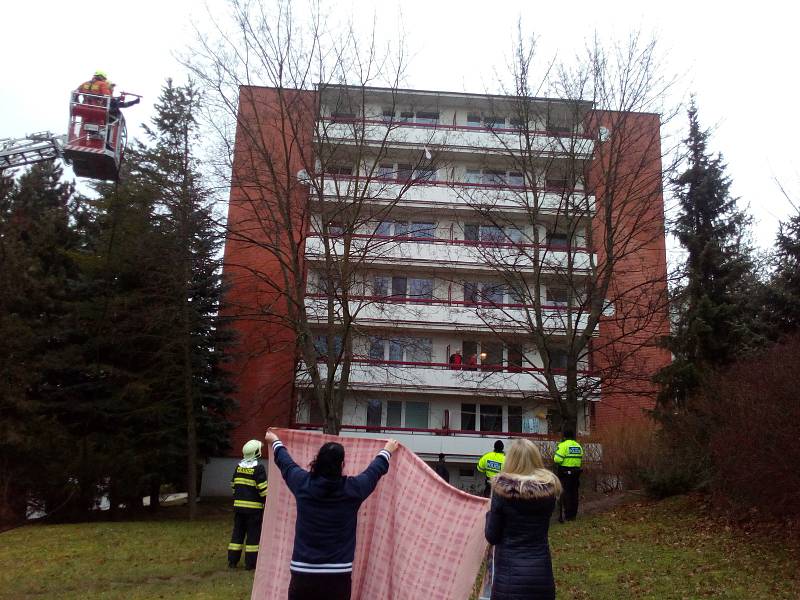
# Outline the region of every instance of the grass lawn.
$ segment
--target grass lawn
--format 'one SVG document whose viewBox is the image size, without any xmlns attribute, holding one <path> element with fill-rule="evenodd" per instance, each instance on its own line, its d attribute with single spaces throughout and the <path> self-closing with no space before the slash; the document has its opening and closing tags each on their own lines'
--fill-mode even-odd
<svg viewBox="0 0 800 600">
<path fill-rule="evenodd" d="M 607 513 L 585 517 L 574 523 L 552 526 L 551 542 L 560 599 L 696 599 L 703 598 L 748 599 L 800 599 L 798 553 L 777 542 L 727 529 L 703 517 L 694 501 L 681 497 L 655 504 L 626 506 Z M 244 600 L 249 598 L 253 572 L 227 570 L 225 555 L 231 514 L 215 508 L 194 523 L 174 518 L 146 521 L 112 522 L 69 525 L 32 525 L 0 534 L 0 599 L 44 598 L 73 599 L 209 599 Z"/>
</svg>

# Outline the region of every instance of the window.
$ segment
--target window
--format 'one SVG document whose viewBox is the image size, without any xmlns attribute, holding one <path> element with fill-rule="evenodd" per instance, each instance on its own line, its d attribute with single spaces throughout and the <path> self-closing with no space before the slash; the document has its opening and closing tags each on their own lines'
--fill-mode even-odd
<svg viewBox="0 0 800 600">
<path fill-rule="evenodd" d="M 392 221 L 381 221 L 376 224 L 374 232 L 374 236 L 381 236 L 386 237 L 391 236 Z"/>
<path fill-rule="evenodd" d="M 354 121 L 356 118 L 356 114 L 352 112 L 339 111 L 331 112 L 331 121 L 342 122 Z"/>
<path fill-rule="evenodd" d="M 421 299 L 433 299 L 433 279 L 425 278 L 408 278 L 408 285 L 409 297 Z"/>
<path fill-rule="evenodd" d="M 502 242 L 506 240 L 506 238 L 502 227 L 490 225 L 480 225 L 480 240 L 487 242 Z"/>
<path fill-rule="evenodd" d="M 480 407 L 480 431 L 486 431 L 497 432 L 502 431 L 502 406 L 494 405 L 486 405 L 482 404 Z"/>
<path fill-rule="evenodd" d="M 546 126 L 547 131 L 557 133 L 572 133 L 572 125 L 571 120 L 567 114 L 548 113 L 547 117 Z"/>
<path fill-rule="evenodd" d="M 395 117 L 395 113 L 394 109 L 383 109 L 382 114 L 382 120 L 388 122 L 389 122 L 393 121 Z"/>
<path fill-rule="evenodd" d="M 314 341 L 314 345 L 318 355 L 321 357 L 327 356 L 328 350 L 328 336 L 324 335 L 316 335 Z M 337 357 L 342 351 L 342 340 L 341 336 L 334 336 L 332 343 L 332 350 Z"/>
<path fill-rule="evenodd" d="M 526 129 L 527 124 L 524 118 L 518 117 L 509 117 L 509 126 L 512 128 L 522 130 Z"/>
<path fill-rule="evenodd" d="M 329 237 L 330 236 L 342 236 L 344 233 L 344 226 L 340 223 L 329 223 L 327 227 Z"/>
<path fill-rule="evenodd" d="M 389 427 L 402 427 L 402 401 L 387 401 L 387 412 L 386 425 Z"/>
<path fill-rule="evenodd" d="M 568 244 L 569 237 L 567 233 L 547 232 L 547 245 L 551 247 L 562 248 L 566 248 Z"/>
<path fill-rule="evenodd" d="M 479 241 L 479 225 L 472 223 L 468 223 L 464 225 L 464 241 Z"/>
<path fill-rule="evenodd" d="M 431 222 L 412 222 L 409 232 L 410 237 L 428 239 L 436 239 L 436 224 Z"/>
<path fill-rule="evenodd" d="M 463 467 L 458 469 L 459 475 L 462 478 L 474 478 L 475 474 L 475 472 L 473 468 L 463 468 Z"/>
<path fill-rule="evenodd" d="M 562 305 L 567 305 L 569 301 L 569 290 L 565 287 L 551 286 L 553 287 L 547 287 L 546 292 L 546 300 L 548 304 L 561 306 Z"/>
<path fill-rule="evenodd" d="M 326 164 L 324 167 L 324 172 L 329 175 L 336 176 L 351 176 L 353 172 L 353 165 L 333 164 Z"/>
<path fill-rule="evenodd" d="M 382 423 L 382 402 L 379 400 L 369 400 L 367 404 L 367 420 L 366 425 L 373 427 L 380 427 Z"/>
<path fill-rule="evenodd" d="M 320 407 L 318 402 L 312 397 L 308 397 L 307 401 L 309 404 L 309 423 L 314 424 L 322 424 L 324 421 Z"/>
<path fill-rule="evenodd" d="M 407 221 L 398 221 L 394 223 L 394 235 L 397 237 L 407 237 L 409 234 L 409 227 Z"/>
<path fill-rule="evenodd" d="M 413 178 L 413 165 L 409 164 L 401 163 L 397 165 L 397 179 L 401 182 L 410 182 Z"/>
<path fill-rule="evenodd" d="M 503 284 L 487 283 L 482 284 L 482 290 L 481 297 L 483 302 L 490 303 L 498 305 L 503 304 L 505 292 L 505 288 Z"/>
<path fill-rule="evenodd" d="M 404 355 L 404 345 L 402 340 L 392 339 L 394 340 L 389 340 L 389 360 L 394 361 L 403 361 Z"/>
<path fill-rule="evenodd" d="M 524 355 L 522 347 L 518 345 L 510 345 L 507 349 L 507 362 L 509 371 L 518 371 L 522 370 L 524 362 Z"/>
<path fill-rule="evenodd" d="M 405 419 L 405 427 L 412 428 L 418 428 L 427 429 L 429 421 L 429 404 L 426 402 L 407 401 L 405 406 L 406 410 Z"/>
<path fill-rule="evenodd" d="M 466 183 L 474 184 L 478 184 L 482 182 L 482 174 L 480 169 L 467 169 L 465 175 L 465 179 L 464 179 Z"/>
<path fill-rule="evenodd" d="M 525 182 L 524 175 L 522 172 L 514 171 L 509 171 L 506 178 L 506 183 L 511 186 L 516 186 L 520 187 L 524 186 Z"/>
<path fill-rule="evenodd" d="M 416 123 L 433 124 L 437 124 L 439 121 L 439 112 L 427 111 L 417 111 L 416 116 Z"/>
<path fill-rule="evenodd" d="M 427 166 L 417 168 L 416 175 L 416 179 L 423 181 L 431 181 L 436 180 L 437 176 L 437 169 Z"/>
<path fill-rule="evenodd" d="M 390 278 L 386 276 L 375 276 L 373 280 L 373 296 L 384 298 L 389 296 L 389 286 L 391 282 Z"/>
<path fill-rule="evenodd" d="M 472 305 L 477 304 L 480 300 L 479 284 L 475 282 L 464 282 L 464 303 Z"/>
<path fill-rule="evenodd" d="M 567 369 L 567 351 L 559 349 L 549 350 L 550 360 L 550 365 L 552 369 Z"/>
<path fill-rule="evenodd" d="M 545 184 L 546 188 L 557 190 L 565 190 L 569 188 L 569 181 L 567 177 L 562 175 L 550 175 L 548 174 L 545 179 Z"/>
<path fill-rule="evenodd" d="M 412 111 L 401 111 L 400 114 L 399 121 L 408 122 L 414 119 L 414 112 Z"/>
<path fill-rule="evenodd" d="M 422 363 L 430 363 L 432 360 L 432 339 L 428 338 L 410 338 L 405 341 L 405 360 L 409 362 Z"/>
<path fill-rule="evenodd" d="M 507 237 L 511 242 L 516 243 L 524 243 L 525 237 L 523 230 L 515 226 L 509 226 L 505 228 L 505 233 Z"/>
<path fill-rule="evenodd" d="M 470 431 L 476 431 L 476 404 L 461 403 L 461 430 Z"/>
<path fill-rule="evenodd" d="M 522 406 L 508 406 L 508 433 L 522 433 Z"/>
<path fill-rule="evenodd" d="M 385 355 L 384 353 L 385 349 L 385 341 L 383 338 L 375 337 L 370 338 L 369 358 L 375 360 L 385 360 Z"/>
<path fill-rule="evenodd" d="M 497 369 L 502 368 L 503 362 L 503 345 L 499 342 L 483 342 L 481 345 L 481 363 L 482 365 L 491 369 Z M 497 429 L 493 429 L 493 431 L 498 431 Z"/>
<path fill-rule="evenodd" d="M 405 277 L 395 276 L 391 278 L 392 290 L 391 297 L 395 299 L 405 299 L 407 295 L 407 278 Z"/>
<path fill-rule="evenodd" d="M 484 170 L 482 179 L 483 183 L 493 185 L 503 185 L 505 182 L 505 178 L 506 174 L 505 171 L 495 170 Z"/>
<path fill-rule="evenodd" d="M 505 126 L 505 117 L 501 116 L 496 116 L 484 116 L 483 121 L 485 126 L 489 128 L 501 128 Z"/>
<path fill-rule="evenodd" d="M 467 117 L 467 121 L 468 125 L 473 126 L 481 126 L 481 115 L 474 113 L 468 113 Z"/>
<path fill-rule="evenodd" d="M 376 177 L 380 179 L 394 179 L 396 174 L 393 164 L 380 164 L 377 170 Z"/>
</svg>

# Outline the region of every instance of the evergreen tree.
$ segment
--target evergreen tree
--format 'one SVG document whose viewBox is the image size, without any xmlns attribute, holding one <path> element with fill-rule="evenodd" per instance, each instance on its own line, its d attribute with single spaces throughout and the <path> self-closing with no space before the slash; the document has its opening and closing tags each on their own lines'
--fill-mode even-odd
<svg viewBox="0 0 800 600">
<path fill-rule="evenodd" d="M 212 196 L 203 181 L 196 152 L 199 142 L 199 128 L 195 116 L 201 98 L 192 84 L 176 87 L 168 80 L 156 105 L 156 115 L 146 131 L 151 145 L 141 149 L 140 177 L 155 194 L 157 226 L 167 245 L 158 274 L 164 312 L 162 316 L 161 345 L 158 357 L 161 370 L 155 389 L 160 390 L 164 406 L 182 407 L 184 435 L 176 438 L 184 444 L 170 446 L 173 459 L 181 454 L 186 462 L 186 486 L 189 496 L 190 516 L 195 516 L 198 462 L 205 456 L 222 452 L 227 446 L 228 423 L 225 417 L 231 406 L 230 393 L 231 387 L 223 367 L 224 357 L 223 347 L 228 343 L 226 328 L 219 322 L 218 313 L 221 291 L 221 238 L 213 218 Z"/>
<path fill-rule="evenodd" d="M 800 211 L 787 220 L 781 223 L 776 242 L 775 261 L 776 267 L 766 292 L 765 311 L 765 319 L 772 326 L 774 337 L 782 336 L 800 327 Z"/>
<path fill-rule="evenodd" d="M 700 386 L 705 374 L 710 370 L 730 363 L 737 355 L 757 343 L 753 314 L 755 278 L 748 239 L 749 217 L 737 207 L 737 200 L 730 195 L 730 179 L 725 173 L 725 164 L 721 155 L 712 156 L 707 147 L 709 133 L 700 128 L 696 107 L 693 100 L 688 112 L 690 129 L 685 143 L 688 150 L 687 167 L 672 182 L 673 190 L 681 208 L 672 231 L 686 252 L 682 282 L 675 292 L 676 317 L 672 334 L 666 343 L 674 356 L 673 362 L 658 374 L 657 379 L 662 385 L 660 400 L 662 406 L 679 411 L 688 409 L 691 395 Z"/>
</svg>

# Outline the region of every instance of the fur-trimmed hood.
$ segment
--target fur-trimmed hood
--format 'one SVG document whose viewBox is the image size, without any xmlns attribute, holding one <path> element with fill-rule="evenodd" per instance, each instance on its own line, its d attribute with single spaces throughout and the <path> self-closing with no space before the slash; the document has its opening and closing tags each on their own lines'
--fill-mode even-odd
<svg viewBox="0 0 800 600">
<path fill-rule="evenodd" d="M 559 496 L 561 492 L 561 486 L 557 477 L 551 472 L 545 469 L 540 469 L 529 475 L 522 475 L 505 473 L 501 472 L 492 479 L 491 483 L 495 494 L 510 499 L 540 499 Z"/>
</svg>

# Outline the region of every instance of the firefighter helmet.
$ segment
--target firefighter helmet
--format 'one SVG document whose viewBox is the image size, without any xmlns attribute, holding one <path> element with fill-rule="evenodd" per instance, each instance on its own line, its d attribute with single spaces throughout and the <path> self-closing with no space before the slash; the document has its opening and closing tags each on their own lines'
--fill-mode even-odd
<svg viewBox="0 0 800 600">
<path fill-rule="evenodd" d="M 244 459 L 249 460 L 261 457 L 262 442 L 258 440 L 250 440 L 244 444 L 242 450 Z"/>
<path fill-rule="evenodd" d="M 94 72 L 94 77 L 100 78 L 107 79 L 107 75 L 104 71 L 98 70 Z"/>
</svg>

